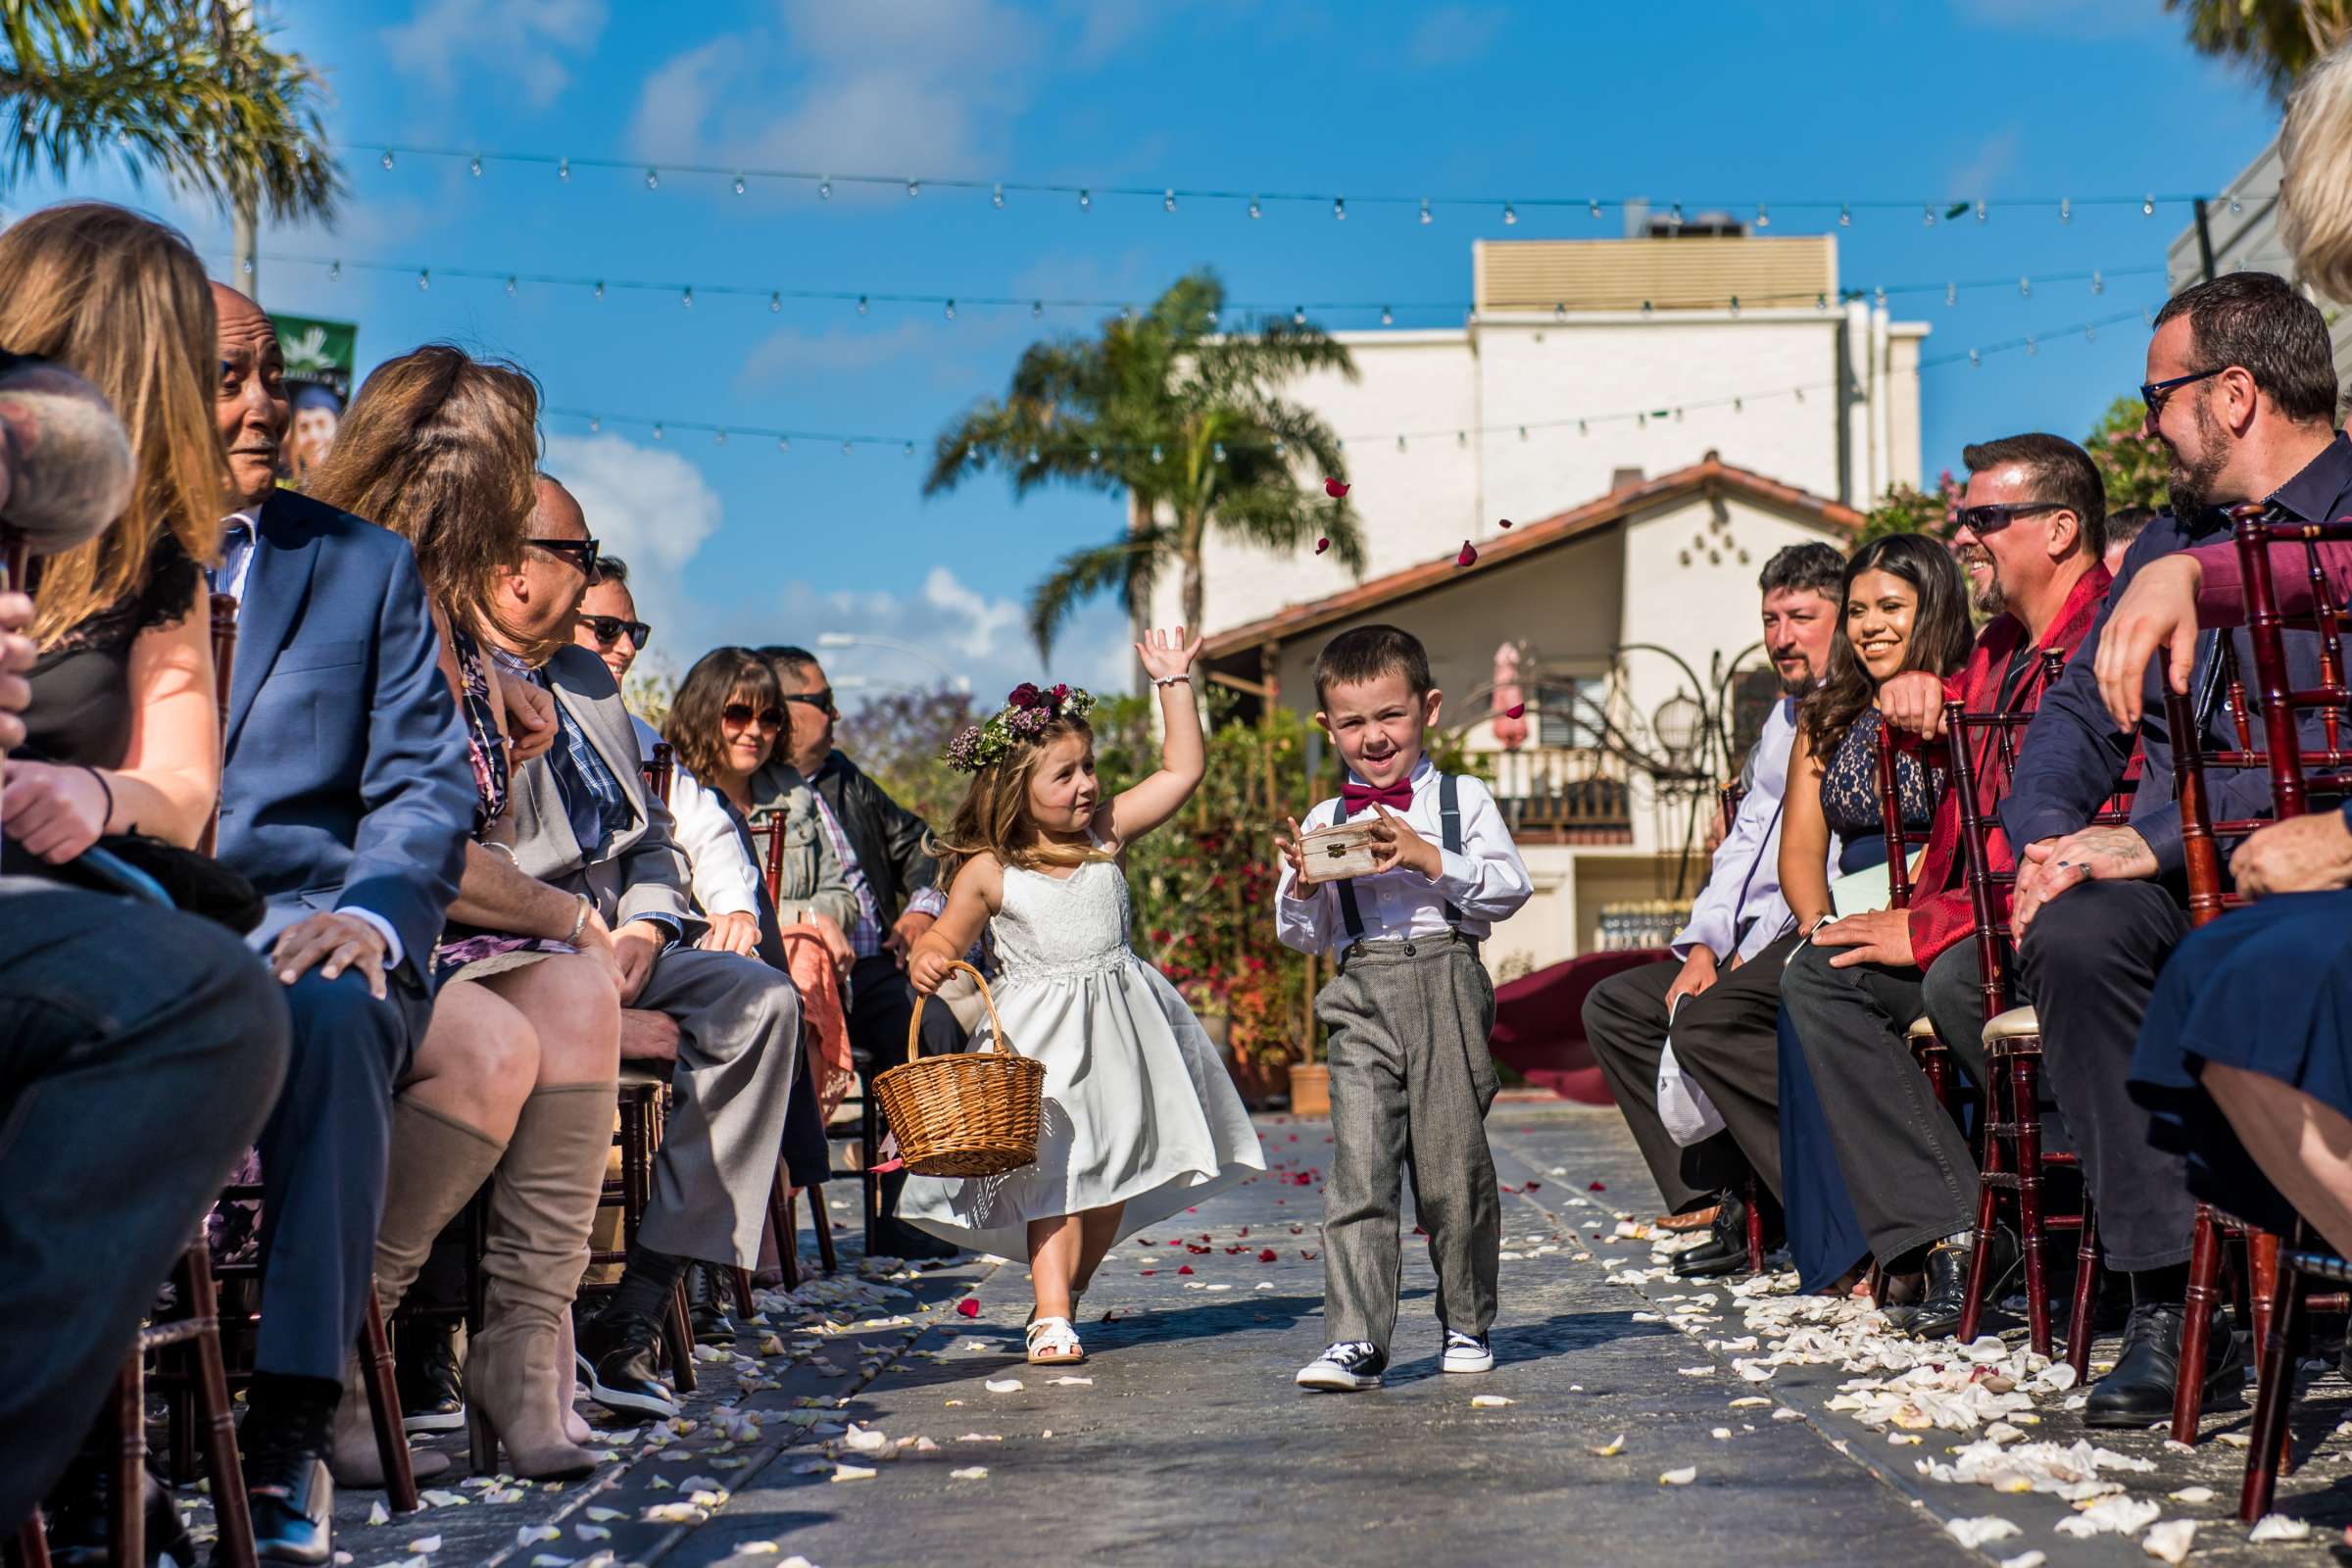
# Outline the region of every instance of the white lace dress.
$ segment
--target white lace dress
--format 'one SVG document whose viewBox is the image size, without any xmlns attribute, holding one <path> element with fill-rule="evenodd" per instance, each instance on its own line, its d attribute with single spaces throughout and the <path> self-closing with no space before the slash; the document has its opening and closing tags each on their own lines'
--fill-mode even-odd
<svg viewBox="0 0 2352 1568">
<path fill-rule="evenodd" d="M 1064 879 L 1006 866 L 1002 910 L 991 922 L 1001 973 L 991 986 L 1009 1045 L 1046 1065 L 1043 1125 L 1036 1163 L 1001 1177 L 966 1180 L 910 1176 L 900 1199 L 899 1217 L 960 1247 L 1026 1258 L 1026 1221 L 1124 1203 L 1121 1240 L 1265 1167 L 1262 1150 L 1218 1051 L 1171 984 L 1129 948 L 1129 896 L 1123 872 L 1113 860 L 1092 860 Z"/>
</svg>

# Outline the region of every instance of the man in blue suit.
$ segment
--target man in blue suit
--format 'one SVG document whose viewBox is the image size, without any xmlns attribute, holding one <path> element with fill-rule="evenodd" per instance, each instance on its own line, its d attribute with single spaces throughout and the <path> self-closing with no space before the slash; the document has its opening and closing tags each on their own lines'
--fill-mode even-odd
<svg viewBox="0 0 2352 1568">
<path fill-rule="evenodd" d="M 289 414 L 275 330 L 255 302 L 216 283 L 222 379 L 216 409 L 230 462 L 232 498 L 216 586 L 241 602 L 227 714 L 218 856 L 267 897 L 270 913 L 253 938 L 287 993 L 295 1040 L 285 1085 L 258 1141 L 263 1170 L 263 1318 L 242 1446 L 261 1558 L 314 1568 L 330 1560 L 332 1489 L 325 1461 L 345 1363 L 363 1319 L 382 1200 L 393 1093 L 429 1022 L 431 956 L 459 880 L 476 800 L 466 733 L 436 661 L 438 641 L 411 547 L 398 535 L 274 484 Z"/>
</svg>

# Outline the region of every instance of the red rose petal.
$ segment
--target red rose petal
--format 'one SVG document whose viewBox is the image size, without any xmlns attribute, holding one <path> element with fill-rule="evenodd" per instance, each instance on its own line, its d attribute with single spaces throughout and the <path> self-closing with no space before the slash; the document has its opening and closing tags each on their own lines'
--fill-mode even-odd
<svg viewBox="0 0 2352 1568">
<path fill-rule="evenodd" d="M 1589 1184 L 1588 1191 L 1596 1193 L 1606 1191 L 1605 1185 L 1599 1181 L 1594 1181 Z"/>
<path fill-rule="evenodd" d="M 1466 540 L 1456 558 L 1457 567 L 1467 567 L 1473 565 L 1478 558 L 1478 553 L 1470 541 Z"/>
<path fill-rule="evenodd" d="M 1324 488 L 1328 496 L 1335 499 L 1343 498 L 1348 494 L 1351 486 L 1335 478 L 1327 477 L 1324 482 Z"/>
<path fill-rule="evenodd" d="M 871 1167 L 871 1174 L 878 1175 L 893 1173 L 904 1168 L 905 1162 L 903 1157 L 896 1157 L 890 1160 L 879 1163 Z"/>
<path fill-rule="evenodd" d="M 1250 1233 L 1250 1227 L 1244 1226 L 1239 1229 L 1238 1235 L 1242 1237 L 1247 1237 Z"/>
<path fill-rule="evenodd" d="M 1319 555 L 1325 553 L 1330 547 L 1331 542 L 1328 537 L 1320 537 L 1316 544 L 1314 554 Z"/>
<path fill-rule="evenodd" d="M 1143 1277 L 1152 1277 L 1157 1271 L 1153 1269 L 1145 1269 L 1138 1272 Z"/>
<path fill-rule="evenodd" d="M 1190 1276 L 1195 1272 L 1190 1264 L 1186 1264 L 1180 1266 L 1176 1272 L 1180 1275 Z"/>
<path fill-rule="evenodd" d="M 1316 1260 L 1319 1254 L 1313 1251 L 1301 1250 L 1300 1255 L 1301 1259 L 1309 1261 Z"/>
<path fill-rule="evenodd" d="M 980 1313 L 980 1304 L 975 1298 L 967 1297 L 958 1300 L 956 1306 L 956 1312 L 966 1318 L 976 1318 Z"/>
<path fill-rule="evenodd" d="M 1258 1258 L 1261 1263 L 1271 1263 L 1277 1261 L 1278 1254 L 1271 1249 L 1266 1249 L 1259 1251 Z"/>
<path fill-rule="evenodd" d="M 1523 702 L 1513 705 L 1505 710 L 1505 716 L 1514 720 L 1523 718 L 1526 710 L 1526 706 Z"/>
<path fill-rule="evenodd" d="M 1500 1192 L 1516 1196 L 1522 1193 L 1524 1189 L 1506 1184 L 1496 1183 Z"/>
<path fill-rule="evenodd" d="M 1531 1193 L 1540 1190 L 1542 1183 L 1538 1181 L 1530 1180 L 1525 1185 L 1524 1191 Z"/>
<path fill-rule="evenodd" d="M 1509 529 L 1514 525 L 1510 519 L 1505 518 L 1503 519 L 1498 519 L 1498 528 L 1505 530 Z"/>
</svg>

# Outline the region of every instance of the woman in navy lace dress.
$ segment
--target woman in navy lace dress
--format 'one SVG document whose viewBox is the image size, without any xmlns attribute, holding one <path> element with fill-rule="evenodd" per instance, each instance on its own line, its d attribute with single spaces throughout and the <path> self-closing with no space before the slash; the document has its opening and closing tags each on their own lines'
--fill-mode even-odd
<svg viewBox="0 0 2352 1568">
<path fill-rule="evenodd" d="M 1832 650 L 1829 674 L 1801 706 L 1790 763 L 1781 854 L 1781 881 L 1798 931 L 1807 933 L 1837 910 L 1825 867 L 1835 840 L 1842 875 L 1886 861 L 1878 763 L 1885 733 L 1874 704 L 1878 687 L 1897 673 L 1921 669 L 1943 677 L 1963 667 L 1973 642 L 1965 583 L 1948 548 L 1929 535 L 1903 534 L 1876 540 L 1857 553 L 1845 573 L 1844 622 Z M 1788 1237 L 1803 1290 L 1821 1290 L 1842 1278 L 1868 1250 L 1827 1130 L 1826 1113 L 1783 1008 L 1779 1031 L 1782 1163 Z M 1897 754 L 1897 782 L 1906 846 L 1924 841 L 1944 780 L 1910 754 Z"/>
</svg>

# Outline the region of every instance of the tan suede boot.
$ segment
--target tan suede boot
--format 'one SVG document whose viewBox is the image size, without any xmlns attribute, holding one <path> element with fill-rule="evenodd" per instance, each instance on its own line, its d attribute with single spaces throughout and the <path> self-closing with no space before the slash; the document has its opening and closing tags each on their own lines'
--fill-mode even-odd
<svg viewBox="0 0 2352 1568">
<path fill-rule="evenodd" d="M 573 1444 L 584 1446 L 592 1446 L 596 1440 L 595 1431 L 576 1408 L 578 1374 L 577 1354 L 571 1311 L 567 1308 L 559 1315 L 558 1396 L 564 1435 Z M 583 1278 L 587 1252 L 583 1250 Z"/>
<path fill-rule="evenodd" d="M 508 1146 L 473 1128 L 405 1098 L 395 1101 L 383 1213 L 379 1226 L 373 1263 L 376 1294 L 387 1321 L 414 1282 L 440 1232 L 474 1195 L 502 1157 Z M 344 1394 L 337 1410 L 329 1467 L 337 1483 L 348 1488 L 381 1487 L 385 1479 L 372 1429 L 366 1390 L 356 1352 L 346 1365 Z M 450 1467 L 446 1456 L 431 1450 L 413 1451 L 412 1464 L 417 1480 L 440 1476 Z"/>
<path fill-rule="evenodd" d="M 471 1346 L 466 1379 L 472 1460 L 476 1473 L 496 1473 L 502 1445 L 508 1472 L 532 1479 L 557 1479 L 592 1471 L 597 1457 L 565 1435 L 564 1395 L 572 1385 L 573 1365 L 563 1359 L 563 1322 L 577 1288 L 611 1140 L 613 1084 L 605 1082 L 541 1088 L 528 1098 L 492 1187 L 486 1257 L 485 1326 Z"/>
</svg>

